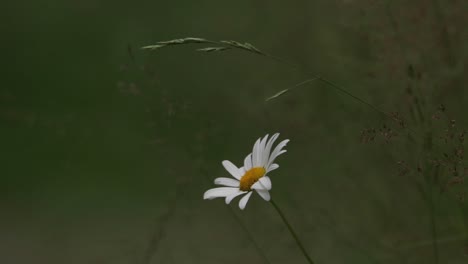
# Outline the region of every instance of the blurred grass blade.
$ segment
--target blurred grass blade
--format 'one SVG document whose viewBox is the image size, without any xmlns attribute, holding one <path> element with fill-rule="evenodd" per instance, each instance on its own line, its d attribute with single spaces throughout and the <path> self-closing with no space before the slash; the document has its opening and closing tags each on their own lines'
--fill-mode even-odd
<svg viewBox="0 0 468 264">
<path fill-rule="evenodd" d="M 156 44 L 158 45 L 150 45 L 142 47 L 141 49 L 145 49 L 154 50 L 167 46 L 165 45 L 160 45 Z"/>
<path fill-rule="evenodd" d="M 270 97 L 264 100 L 267 102 L 280 96 L 281 96 L 287 92 L 293 89 L 309 83 L 319 79 L 321 78 L 318 76 L 304 81 L 303 81 L 297 84 L 292 87 L 282 90 Z"/>
<path fill-rule="evenodd" d="M 165 41 L 160 41 L 155 44 L 142 47 L 142 49 L 154 50 L 169 46 L 177 45 L 190 44 L 215 44 L 220 46 L 218 47 L 209 47 L 197 49 L 197 51 L 208 52 L 215 52 L 222 51 L 230 49 L 239 49 L 247 51 L 261 55 L 268 56 L 250 43 L 242 43 L 232 40 L 228 40 L 214 41 L 202 38 L 187 37 L 185 38 L 176 39 Z"/>
<path fill-rule="evenodd" d="M 228 47 L 205 47 L 207 48 L 203 48 L 197 49 L 197 51 L 206 52 L 217 52 L 227 50 L 232 48 Z"/>
<path fill-rule="evenodd" d="M 157 42 L 157 44 L 174 45 L 186 44 L 195 43 L 209 43 L 211 42 L 205 39 L 201 38 L 186 37 L 188 38 L 176 39 L 175 39 L 167 41 L 163 41 Z"/>
<path fill-rule="evenodd" d="M 245 43 L 243 44 L 239 42 L 232 40 L 224 40 L 219 42 L 236 48 L 237 48 L 249 51 L 255 53 L 263 55 L 265 55 L 265 54 L 255 47 L 249 43 Z"/>
<path fill-rule="evenodd" d="M 249 43 L 244 43 L 245 46 L 254 51 L 258 53 L 263 54 L 262 52 L 251 44 Z"/>
<path fill-rule="evenodd" d="M 268 99 L 265 99 L 266 102 L 276 98 L 280 96 L 289 91 L 289 89 L 285 89 L 281 91 L 272 96 L 267 98 Z"/>
<path fill-rule="evenodd" d="M 147 49 L 154 50 L 162 48 L 167 46 L 178 45 L 186 44 L 201 43 L 213 43 L 213 41 L 205 40 L 207 39 L 199 38 L 188 37 L 186 38 L 176 39 L 165 41 L 160 41 L 158 42 L 154 45 L 150 45 L 142 47 L 142 49 Z"/>
</svg>

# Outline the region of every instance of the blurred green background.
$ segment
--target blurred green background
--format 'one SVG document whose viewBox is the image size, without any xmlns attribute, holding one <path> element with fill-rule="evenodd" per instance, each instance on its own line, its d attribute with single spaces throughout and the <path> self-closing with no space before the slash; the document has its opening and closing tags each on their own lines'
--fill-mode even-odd
<svg viewBox="0 0 468 264">
<path fill-rule="evenodd" d="M 236 200 L 228 207 L 222 199 L 203 201 L 202 196 L 212 185 L 213 178 L 227 175 L 220 163 L 224 158 L 240 164 L 259 136 L 280 132 L 280 139 L 289 138 L 288 153 L 279 158 L 280 169 L 272 173 L 273 187 L 272 196 L 282 208 L 317 263 L 468 263 L 468 206 L 463 200 L 467 184 L 455 184 L 447 191 L 438 191 L 453 176 L 445 170 L 440 181 L 427 185 L 417 168 L 427 160 L 425 149 L 408 141 L 407 132 L 369 107 L 319 82 L 299 88 L 265 104 L 265 98 L 310 77 L 303 73 L 319 74 L 339 84 L 355 95 L 388 112 L 400 112 L 415 133 L 416 143 L 430 130 L 436 143 L 445 146 L 439 138 L 448 126 L 448 120 L 433 118 L 439 104 L 445 104 L 447 118 L 457 120 L 457 128 L 467 128 L 468 34 L 467 21 L 468 2 L 464 0 L 376 1 L 372 0 L 222 1 L 110 1 L 98 0 L 40 1 L 23 0 L 3 3 L 1 12 L 2 84 L 0 88 L 0 147 L 1 173 L 0 263 L 307 263 L 274 209 L 255 194 L 244 211 L 238 209 Z M 202 46 L 176 46 L 153 52 L 140 50 L 141 46 L 181 37 L 200 37 L 218 40 L 229 39 L 251 43 L 260 49 L 297 65 L 302 71 L 293 70 L 287 65 L 241 51 L 202 53 L 193 50 Z M 378 134 L 373 142 L 361 143 L 361 131 L 373 127 L 379 129 L 384 123 L 400 134 L 387 142 Z M 432 194 L 432 212 L 420 188 Z M 408 162 L 410 173 L 401 173 L 401 161 Z M 411 119 L 415 106 L 421 106 L 421 116 Z"/>
</svg>

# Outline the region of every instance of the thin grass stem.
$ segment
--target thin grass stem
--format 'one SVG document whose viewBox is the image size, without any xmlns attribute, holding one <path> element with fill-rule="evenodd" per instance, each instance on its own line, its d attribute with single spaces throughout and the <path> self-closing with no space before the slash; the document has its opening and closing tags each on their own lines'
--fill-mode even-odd
<svg viewBox="0 0 468 264">
<path fill-rule="evenodd" d="M 304 256 L 310 264 L 314 264 L 314 263 L 309 255 L 305 249 L 302 243 L 290 224 L 283 213 L 278 206 L 273 200 L 270 200 L 271 203 L 278 213 L 282 219 L 284 223 L 287 227 L 292 236 L 299 247 Z"/>
</svg>

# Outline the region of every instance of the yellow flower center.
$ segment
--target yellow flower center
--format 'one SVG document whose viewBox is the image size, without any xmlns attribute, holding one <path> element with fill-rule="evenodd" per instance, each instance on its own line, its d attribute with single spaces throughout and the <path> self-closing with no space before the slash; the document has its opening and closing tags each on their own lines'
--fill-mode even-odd
<svg viewBox="0 0 468 264">
<path fill-rule="evenodd" d="M 257 182 L 260 178 L 264 176 L 266 171 L 263 167 L 254 167 L 246 172 L 241 178 L 240 181 L 239 189 L 242 191 L 250 191 L 253 184 Z"/>
</svg>

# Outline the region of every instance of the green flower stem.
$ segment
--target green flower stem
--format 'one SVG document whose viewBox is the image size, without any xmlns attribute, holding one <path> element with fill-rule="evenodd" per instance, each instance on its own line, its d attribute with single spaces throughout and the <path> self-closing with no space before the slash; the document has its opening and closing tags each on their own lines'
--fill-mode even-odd
<svg viewBox="0 0 468 264">
<path fill-rule="evenodd" d="M 306 251 L 302 243 L 295 232 L 292 227 L 287 220 L 285 216 L 280 209 L 276 203 L 272 200 L 270 200 L 271 203 L 278 213 L 287 227 L 289 231 L 295 240 L 297 244 L 301 250 L 306 259 L 307 259 L 308 263 L 313 264 L 315 264 L 314 263 L 311 258 Z"/>
</svg>

